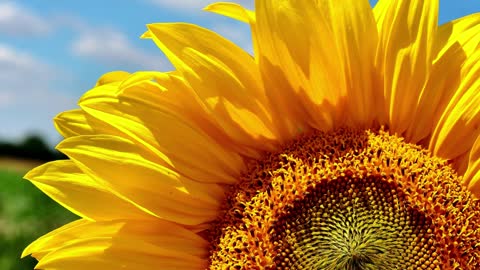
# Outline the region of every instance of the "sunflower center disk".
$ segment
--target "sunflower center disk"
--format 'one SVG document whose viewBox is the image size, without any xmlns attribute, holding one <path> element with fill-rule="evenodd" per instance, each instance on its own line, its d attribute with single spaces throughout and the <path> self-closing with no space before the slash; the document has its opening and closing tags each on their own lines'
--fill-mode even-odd
<svg viewBox="0 0 480 270">
<path fill-rule="evenodd" d="M 281 152 L 265 155 L 262 160 L 253 162 L 238 184 L 229 191 L 223 213 L 210 232 L 211 244 L 210 269 L 438 269 L 475 269 L 475 265 L 480 266 L 480 210 L 480 202 L 461 185 L 460 179 L 446 161 L 432 156 L 426 151 L 384 131 L 360 131 L 343 129 L 328 133 L 317 132 L 302 137 L 287 145 Z"/>
<path fill-rule="evenodd" d="M 408 264 L 422 258 L 424 263 L 429 260 L 434 260 L 431 256 L 435 252 L 431 220 L 427 219 L 424 215 L 405 205 L 404 198 L 393 183 L 388 183 L 380 178 L 370 177 L 366 179 L 347 178 L 320 184 L 301 201 L 287 208 L 288 215 L 282 217 L 274 226 L 274 233 L 272 239 L 277 249 L 282 252 L 275 257 L 275 263 L 279 268 L 298 269 L 395 269 L 398 264 Z"/>
</svg>

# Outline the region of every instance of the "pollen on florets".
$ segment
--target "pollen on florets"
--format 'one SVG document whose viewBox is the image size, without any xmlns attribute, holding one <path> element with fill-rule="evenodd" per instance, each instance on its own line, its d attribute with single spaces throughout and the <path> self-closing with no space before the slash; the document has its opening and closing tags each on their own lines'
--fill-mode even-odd
<svg viewBox="0 0 480 270">
<path fill-rule="evenodd" d="M 397 269 L 399 264 L 404 269 L 478 269 L 480 265 L 480 202 L 462 186 L 461 179 L 445 160 L 433 156 L 419 146 L 405 143 L 403 139 L 383 131 L 365 131 L 341 129 L 334 132 L 315 132 L 301 137 L 287 145 L 279 152 L 266 154 L 261 160 L 252 161 L 238 185 L 232 187 L 228 194 L 223 213 L 210 231 L 211 243 L 210 269 Z"/>
</svg>

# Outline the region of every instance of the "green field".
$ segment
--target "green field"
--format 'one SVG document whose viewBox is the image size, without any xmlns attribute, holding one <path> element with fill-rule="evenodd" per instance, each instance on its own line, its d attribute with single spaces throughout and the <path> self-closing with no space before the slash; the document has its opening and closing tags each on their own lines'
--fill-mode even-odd
<svg viewBox="0 0 480 270">
<path fill-rule="evenodd" d="M 76 218 L 76 216 L 67 211 L 45 195 L 27 180 L 22 179 L 24 173 L 17 170 L 7 169 L 0 168 L 0 270 L 20 270 L 33 269 L 37 261 L 30 257 L 20 259 L 20 254 L 27 245 L 40 236 Z"/>
</svg>

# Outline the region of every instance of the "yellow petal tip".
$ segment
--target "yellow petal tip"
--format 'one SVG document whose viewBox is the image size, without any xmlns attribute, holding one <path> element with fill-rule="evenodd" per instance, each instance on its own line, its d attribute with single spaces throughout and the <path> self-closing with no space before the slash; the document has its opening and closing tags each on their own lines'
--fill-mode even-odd
<svg viewBox="0 0 480 270">
<path fill-rule="evenodd" d="M 201 10 L 205 11 L 211 11 L 212 10 L 212 6 L 213 6 L 217 3 L 214 3 L 210 4 L 206 6 Z"/>
<path fill-rule="evenodd" d="M 101 76 L 98 80 L 95 86 L 96 87 L 110 83 L 123 80 L 124 79 L 130 75 L 131 74 L 125 71 L 111 71 L 113 72 L 108 72 Z"/>
<path fill-rule="evenodd" d="M 249 18 L 249 12 L 251 13 L 252 12 L 247 10 L 243 8 L 240 4 L 236 3 L 226 2 L 216 2 L 218 3 L 214 3 L 210 4 L 203 8 L 204 11 L 212 12 L 221 15 L 235 19 L 243 22 L 248 23 L 250 18 Z M 254 17 L 252 14 L 250 14 L 251 15 Z"/>
<path fill-rule="evenodd" d="M 32 169 L 26 173 L 23 177 L 26 180 L 30 181 L 34 181 L 35 177 L 39 174 L 38 171 L 43 169 L 43 166 L 44 168 L 46 164 L 44 164 L 39 166 L 38 166 Z"/>
<path fill-rule="evenodd" d="M 27 251 L 29 248 L 28 246 L 26 249 L 25 247 L 25 251 L 24 249 L 20 256 L 20 258 L 24 258 L 31 254 L 31 253 Z"/>
<path fill-rule="evenodd" d="M 142 39 L 147 39 L 152 38 L 152 34 L 151 34 L 150 30 L 145 31 L 140 37 Z M 148 30 L 149 29 L 149 26 L 151 25 L 147 25 Z"/>
</svg>

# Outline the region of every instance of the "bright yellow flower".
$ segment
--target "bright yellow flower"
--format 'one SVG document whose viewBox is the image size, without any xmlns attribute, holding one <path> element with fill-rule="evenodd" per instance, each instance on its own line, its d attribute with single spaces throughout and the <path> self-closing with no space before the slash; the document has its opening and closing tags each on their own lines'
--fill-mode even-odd
<svg viewBox="0 0 480 270">
<path fill-rule="evenodd" d="M 262 0 L 256 2 L 255 13 L 235 4 L 221 3 L 210 5 L 206 9 L 248 23 L 251 27 L 254 45 L 254 57 L 211 31 L 189 24 L 151 24 L 143 37 L 152 39 L 176 67 L 172 72 L 107 73 L 79 102 L 81 109 L 64 112 L 55 119 L 56 127 L 66 139 L 57 147 L 71 159 L 48 163 L 31 171 L 26 177 L 47 194 L 81 218 L 42 237 L 27 247 L 23 255 L 31 254 L 39 260 L 40 269 L 324 269 L 480 269 L 480 49 L 480 14 L 471 15 L 437 27 L 438 1 L 401 1 L 381 0 L 372 11 L 367 0 L 315 1 Z"/>
</svg>

